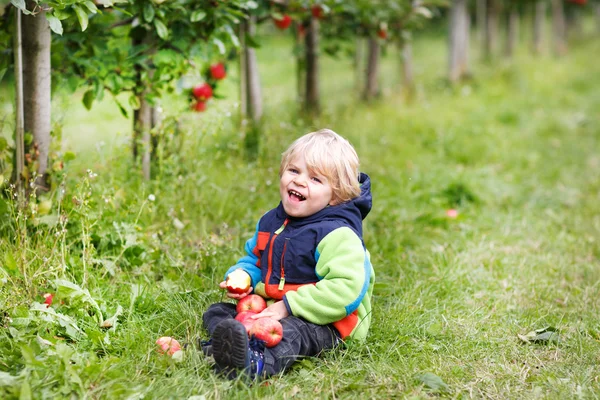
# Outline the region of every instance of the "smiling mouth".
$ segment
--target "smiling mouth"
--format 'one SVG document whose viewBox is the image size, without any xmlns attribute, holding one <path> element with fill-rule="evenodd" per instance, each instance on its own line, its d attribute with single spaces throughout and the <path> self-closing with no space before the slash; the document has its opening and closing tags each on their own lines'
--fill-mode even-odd
<svg viewBox="0 0 600 400">
<path fill-rule="evenodd" d="M 289 190 L 288 193 L 289 196 L 293 196 L 299 200 L 299 201 L 303 201 L 307 199 L 301 194 L 300 193 L 293 190 Z"/>
</svg>

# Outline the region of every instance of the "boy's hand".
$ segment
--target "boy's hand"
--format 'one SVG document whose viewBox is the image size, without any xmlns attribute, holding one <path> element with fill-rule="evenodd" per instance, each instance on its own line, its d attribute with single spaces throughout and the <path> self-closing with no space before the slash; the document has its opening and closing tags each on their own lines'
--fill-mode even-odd
<svg viewBox="0 0 600 400">
<path fill-rule="evenodd" d="M 239 300 L 245 297 L 253 291 L 252 287 L 250 287 L 246 293 L 232 293 L 226 290 L 227 285 L 225 281 L 223 281 L 219 284 L 220 288 L 225 289 L 228 297 L 234 299 Z"/>
<path fill-rule="evenodd" d="M 266 308 L 266 309 L 259 313 L 248 318 L 257 319 L 261 318 L 268 317 L 272 318 L 276 320 L 279 320 L 288 316 L 289 314 L 285 305 L 283 301 L 277 301 Z"/>
</svg>

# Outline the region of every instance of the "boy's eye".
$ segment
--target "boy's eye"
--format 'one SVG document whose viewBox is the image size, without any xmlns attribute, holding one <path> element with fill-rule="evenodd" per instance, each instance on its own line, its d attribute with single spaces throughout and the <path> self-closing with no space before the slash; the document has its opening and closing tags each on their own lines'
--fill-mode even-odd
<svg viewBox="0 0 600 400">
<path fill-rule="evenodd" d="M 294 168 L 291 168 L 288 170 L 292 173 L 297 174 L 298 172 L 298 170 Z"/>
<path fill-rule="evenodd" d="M 321 179 L 320 179 L 317 177 L 313 177 L 312 180 L 318 183 L 322 183 Z"/>
</svg>

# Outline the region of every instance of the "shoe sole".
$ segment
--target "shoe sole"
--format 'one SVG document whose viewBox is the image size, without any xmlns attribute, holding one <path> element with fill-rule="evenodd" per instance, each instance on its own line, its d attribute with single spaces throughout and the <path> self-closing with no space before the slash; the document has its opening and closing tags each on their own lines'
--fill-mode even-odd
<svg viewBox="0 0 600 400">
<path fill-rule="evenodd" d="M 225 320 L 216 327 L 212 337 L 212 344 L 213 356 L 218 369 L 225 372 L 230 372 L 238 369 L 242 369 L 245 367 L 248 349 L 248 338 L 246 329 L 240 322 L 233 320 Z"/>
</svg>

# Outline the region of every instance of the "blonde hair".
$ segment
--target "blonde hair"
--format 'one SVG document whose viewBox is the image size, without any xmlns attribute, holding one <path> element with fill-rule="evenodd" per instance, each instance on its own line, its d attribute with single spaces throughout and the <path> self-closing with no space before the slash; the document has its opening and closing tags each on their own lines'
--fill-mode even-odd
<svg viewBox="0 0 600 400">
<path fill-rule="evenodd" d="M 307 134 L 295 140 L 283 154 L 279 174 L 282 175 L 292 161 L 298 156 L 304 157 L 307 167 L 311 170 L 325 177 L 328 181 L 332 188 L 333 200 L 336 205 L 360 196 L 359 171 L 359 160 L 356 151 L 348 141 L 330 129 L 323 129 Z"/>
</svg>

